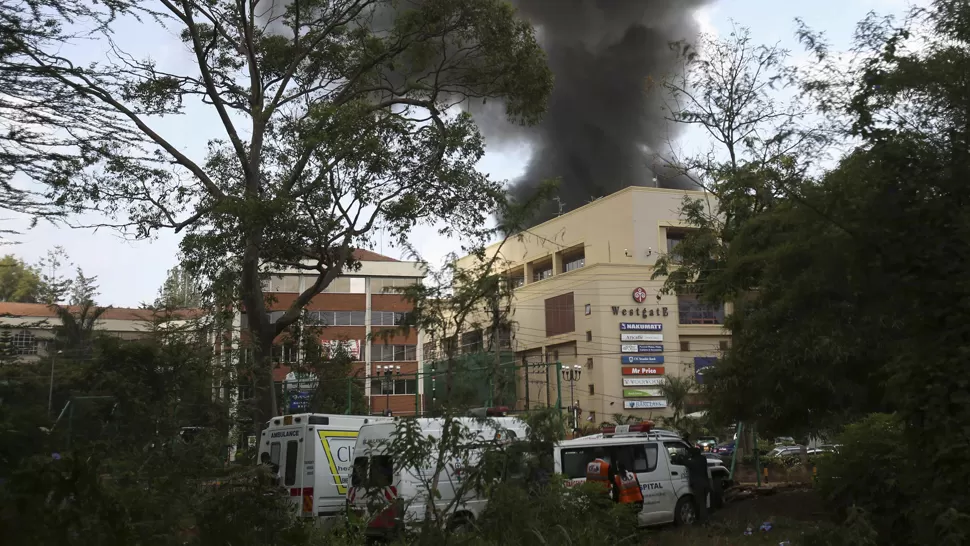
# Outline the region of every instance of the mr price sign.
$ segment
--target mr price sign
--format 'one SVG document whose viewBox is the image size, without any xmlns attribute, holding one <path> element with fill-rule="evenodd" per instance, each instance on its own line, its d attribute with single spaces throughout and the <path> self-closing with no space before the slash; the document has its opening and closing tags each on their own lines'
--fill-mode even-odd
<svg viewBox="0 0 970 546">
<path fill-rule="evenodd" d="M 622 369 L 622 375 L 664 375 L 665 369 L 663 366 L 659 367 L 647 367 L 625 366 Z"/>
<path fill-rule="evenodd" d="M 647 293 L 642 287 L 638 287 L 633 291 L 632 296 L 635 302 L 639 303 L 643 303 L 647 297 Z"/>
</svg>

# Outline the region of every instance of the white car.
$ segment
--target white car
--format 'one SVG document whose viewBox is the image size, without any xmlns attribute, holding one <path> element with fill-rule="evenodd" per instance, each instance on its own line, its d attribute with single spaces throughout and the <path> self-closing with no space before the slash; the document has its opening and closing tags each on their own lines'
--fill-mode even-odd
<svg viewBox="0 0 970 546">
<path fill-rule="evenodd" d="M 652 430 L 652 422 L 604 428 L 602 433 L 559 443 L 554 449 L 555 470 L 567 479 L 567 487 L 586 482 L 586 466 L 604 449 L 612 464 L 623 463 L 626 469 L 635 473 L 640 483 L 645 505 L 638 516 L 639 526 L 645 526 L 669 523 L 690 524 L 696 520 L 699 501 L 716 508 L 721 504 L 721 494 L 729 473 L 727 469 L 708 459 L 708 471 L 713 487 L 712 495 L 698 500 L 689 486 L 687 468 L 683 465 L 692 447 L 676 434 L 666 431 Z"/>
</svg>

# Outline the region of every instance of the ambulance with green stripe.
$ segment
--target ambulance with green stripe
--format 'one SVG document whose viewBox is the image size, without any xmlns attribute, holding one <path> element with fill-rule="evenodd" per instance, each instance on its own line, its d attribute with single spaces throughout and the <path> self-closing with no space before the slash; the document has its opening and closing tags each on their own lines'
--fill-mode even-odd
<svg viewBox="0 0 970 546">
<path fill-rule="evenodd" d="M 319 414 L 296 414 L 277 417 L 268 422 L 261 434 L 258 460 L 262 460 L 263 453 L 268 453 L 272 463 L 278 467 L 279 484 L 288 491 L 290 497 L 302 517 L 332 518 L 344 514 L 348 483 L 354 458 L 354 449 L 359 431 L 363 425 L 394 420 L 389 417 Z"/>
</svg>

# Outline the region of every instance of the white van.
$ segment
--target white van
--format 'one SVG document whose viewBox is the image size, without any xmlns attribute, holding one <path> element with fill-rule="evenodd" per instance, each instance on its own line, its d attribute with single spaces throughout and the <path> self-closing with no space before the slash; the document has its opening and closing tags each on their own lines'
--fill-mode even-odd
<svg viewBox="0 0 970 546">
<path fill-rule="evenodd" d="M 697 502 L 704 502 L 707 507 L 720 505 L 720 489 L 728 471 L 724 467 L 708 465 L 708 470 L 713 486 L 712 494 L 705 499 L 696 499 L 689 486 L 687 468 L 682 464 L 691 446 L 676 434 L 666 431 L 652 430 L 652 423 L 647 422 L 637 425 L 627 425 L 603 428 L 603 433 L 561 442 L 554 449 L 554 459 L 555 471 L 567 478 L 567 487 L 586 482 L 586 465 L 595 458 L 601 449 L 613 464 L 622 463 L 626 469 L 635 473 L 640 483 L 645 505 L 638 516 L 639 525 L 644 526 L 669 523 L 692 524 L 697 518 Z"/>
<path fill-rule="evenodd" d="M 437 461 L 427 461 L 424 468 L 403 467 L 387 450 L 396 429 L 396 423 L 375 423 L 362 426 L 357 440 L 350 487 L 347 497 L 348 509 L 360 516 L 368 518 L 367 535 L 388 536 L 408 525 L 420 522 L 425 518 L 429 495 L 427 485 L 433 477 Z M 434 503 L 437 510 L 452 509 L 447 518 L 449 527 L 461 527 L 474 521 L 484 510 L 487 500 L 473 491 L 464 491 L 463 498 L 455 499 L 461 493 L 462 461 L 456 459 L 446 464 L 439 476 L 438 489 L 440 494 Z M 527 438 L 529 431 L 527 425 L 517 418 L 494 415 L 505 415 L 505 408 L 486 412 L 487 420 L 464 417 L 455 419 L 470 432 L 468 437 L 473 446 L 491 442 L 506 443 Z M 419 418 L 416 423 L 425 437 L 441 438 L 444 418 Z M 481 451 L 473 448 L 466 462 L 470 465 L 477 464 Z"/>
<path fill-rule="evenodd" d="M 387 417 L 317 414 L 298 414 L 278 417 L 271 420 L 261 434 L 258 461 L 262 460 L 263 453 L 268 453 L 272 464 L 278 465 L 279 484 L 288 490 L 291 499 L 303 517 L 331 518 L 343 514 L 348 481 L 358 432 L 363 425 L 377 421 L 391 421 Z"/>
</svg>

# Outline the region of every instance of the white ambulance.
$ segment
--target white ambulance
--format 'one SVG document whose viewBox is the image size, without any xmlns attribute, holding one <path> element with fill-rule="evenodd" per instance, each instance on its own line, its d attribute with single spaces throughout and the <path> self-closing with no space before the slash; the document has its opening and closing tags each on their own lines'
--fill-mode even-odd
<svg viewBox="0 0 970 546">
<path fill-rule="evenodd" d="M 428 484 L 434 476 L 437 460 L 424 461 L 424 468 L 406 467 L 387 450 L 396 430 L 396 423 L 383 422 L 363 425 L 357 438 L 351 483 L 347 498 L 348 509 L 367 520 L 367 535 L 387 537 L 425 518 L 429 497 Z M 484 419 L 472 417 L 455 418 L 460 425 L 467 428 L 471 450 L 466 461 L 453 460 L 448 462 L 439 476 L 435 506 L 438 511 L 450 510 L 446 517 L 446 524 L 452 528 L 468 527 L 486 508 L 487 499 L 469 488 L 462 488 L 462 464 L 477 465 L 481 452 L 476 446 L 491 444 L 508 446 L 512 442 L 526 439 L 530 428 L 516 417 L 506 417 L 508 408 L 500 407 L 480 411 Z M 440 438 L 445 420 L 440 418 L 420 418 L 415 421 L 424 436 Z"/>
<path fill-rule="evenodd" d="M 554 450 L 555 472 L 564 476 L 569 487 L 586 482 L 586 465 L 598 456 L 605 455 L 613 465 L 620 463 L 629 471 L 635 473 L 640 483 L 645 504 L 638 517 L 639 526 L 644 526 L 669 523 L 690 524 L 696 520 L 699 501 L 708 507 L 721 505 L 722 488 L 729 472 L 722 466 L 708 464 L 708 472 L 712 482 L 712 494 L 703 499 L 696 499 L 689 485 L 687 469 L 684 464 L 691 446 L 674 432 L 652 429 L 654 423 L 645 422 L 638 424 L 603 428 L 601 433 L 558 443 Z"/>
<path fill-rule="evenodd" d="M 287 490 L 295 506 L 303 517 L 333 518 L 344 514 L 347 488 L 354 452 L 354 448 L 360 428 L 369 423 L 393 420 L 387 417 L 317 414 L 297 414 L 277 417 L 271 420 L 261 434 L 258 461 L 262 461 L 264 453 L 268 453 L 271 464 L 278 465 L 279 484 Z"/>
</svg>

